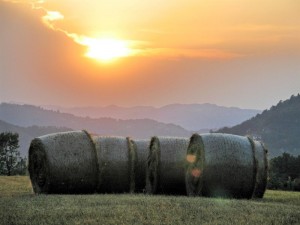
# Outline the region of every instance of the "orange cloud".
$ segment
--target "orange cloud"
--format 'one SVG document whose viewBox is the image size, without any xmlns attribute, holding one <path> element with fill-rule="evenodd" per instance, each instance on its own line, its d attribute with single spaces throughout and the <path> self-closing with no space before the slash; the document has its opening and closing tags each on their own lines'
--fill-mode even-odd
<svg viewBox="0 0 300 225">
<path fill-rule="evenodd" d="M 202 49 L 195 48 L 175 47 L 173 46 L 160 48 L 155 46 L 150 42 L 135 40 L 122 40 L 126 45 L 130 47 L 130 54 L 127 54 L 127 56 L 137 56 L 163 58 L 194 58 L 223 59 L 229 59 L 242 56 L 240 54 L 232 52 L 211 48 L 200 48 Z M 95 46 L 95 43 L 99 42 L 99 38 L 83 35 L 68 31 L 57 26 L 56 22 L 60 20 L 61 21 L 65 19 L 65 16 L 61 12 L 57 11 L 50 11 L 41 5 L 46 2 L 42 0 L 36 1 L 29 1 L 26 3 L 30 4 L 32 9 L 37 10 L 42 10 L 44 14 L 41 18 L 42 22 L 50 29 L 64 33 L 67 37 L 71 38 L 74 42 L 80 45 L 87 47 L 87 51 L 89 51 Z M 19 1 L 8 1 L 15 3 L 22 3 Z M 86 57 L 90 54 L 87 52 Z M 153 30 L 150 31 L 153 32 Z"/>
<path fill-rule="evenodd" d="M 83 2 L 61 1 L 57 0 L 49 1 L 39 0 L 33 1 L 28 0 L 20 1 L 12 0 L 8 2 L 30 4 L 33 10 L 41 10 L 45 14 L 41 16 L 42 22 L 50 29 L 62 32 L 76 43 L 91 49 L 90 43 L 94 43 L 101 39 L 111 39 L 102 34 L 111 33 L 114 39 L 121 40 L 129 44 L 131 49 L 131 56 L 163 58 L 181 58 L 232 59 L 245 56 L 258 55 L 264 52 L 271 52 L 275 49 L 284 49 L 294 47 L 299 38 L 299 27 L 298 22 L 300 18 L 296 11 L 296 7 L 300 3 L 286 4 L 284 0 L 279 0 L 269 9 L 270 13 L 266 15 L 263 9 L 267 7 L 249 7 L 255 4 L 250 0 L 244 0 L 238 3 L 234 0 L 228 0 L 221 2 L 214 0 L 207 2 L 200 1 L 176 2 L 169 0 L 164 1 L 157 10 L 156 6 L 158 2 L 146 3 L 139 1 L 131 1 L 113 0 L 113 2 L 97 1 L 90 1 L 90 5 Z M 294 19 L 287 21 L 278 19 L 278 15 L 292 15 Z M 80 19 L 70 25 L 70 19 Z M 81 28 L 77 29 L 77 24 L 81 24 Z"/>
<path fill-rule="evenodd" d="M 63 20 L 64 18 L 64 17 L 60 12 L 56 11 L 46 11 L 47 14 L 46 15 L 42 17 L 42 21 L 49 27 L 54 30 L 55 30 L 55 28 L 53 22 L 57 20 Z"/>
</svg>

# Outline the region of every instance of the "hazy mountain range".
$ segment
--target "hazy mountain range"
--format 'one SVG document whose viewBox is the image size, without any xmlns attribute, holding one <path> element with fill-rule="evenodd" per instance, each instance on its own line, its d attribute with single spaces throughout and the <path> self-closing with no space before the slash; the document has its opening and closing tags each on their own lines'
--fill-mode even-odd
<svg viewBox="0 0 300 225">
<path fill-rule="evenodd" d="M 106 135 L 129 136 L 137 138 L 148 138 L 155 135 L 162 136 L 168 136 L 189 137 L 193 132 L 174 124 L 176 122 L 184 124 L 196 131 L 201 132 L 207 132 L 212 128 L 229 125 L 245 118 L 249 119 L 257 110 L 243 110 L 235 108 L 231 108 L 221 107 L 209 104 L 197 105 L 171 105 L 160 108 L 148 107 L 140 107 L 126 108 L 115 106 L 111 106 L 100 108 L 79 108 L 67 109 L 59 108 L 59 110 L 51 110 L 40 107 L 29 105 L 2 103 L 0 109 L 0 132 L 9 131 L 18 132 L 20 136 L 20 148 L 22 155 L 27 154 L 30 141 L 35 137 L 50 133 L 72 130 L 86 129 L 90 132 L 102 135 Z M 85 117 L 72 115 L 71 113 L 65 113 L 59 111 L 70 111 L 78 114 L 85 115 Z M 160 122 L 148 118 L 159 118 L 165 122 Z M 129 119 L 116 119 L 111 117 L 127 118 Z M 99 117 L 107 117 L 105 118 L 96 118 L 99 111 Z"/>
<path fill-rule="evenodd" d="M 77 116 L 96 118 L 107 117 L 126 120 L 135 119 L 150 119 L 165 123 L 172 123 L 180 126 L 188 130 L 195 131 L 206 129 L 206 130 L 213 129 L 217 129 L 226 126 L 234 126 L 252 117 L 261 112 L 260 110 L 244 109 L 233 107 L 224 107 L 208 103 L 204 104 L 173 104 L 164 106 L 159 108 L 146 106 L 128 107 L 122 107 L 113 105 L 104 107 L 77 107 L 69 108 L 54 106 L 45 106 L 45 108 L 73 114 Z"/>
<path fill-rule="evenodd" d="M 63 113 L 51 110 L 46 110 L 40 107 L 29 105 L 21 105 L 2 103 L 0 106 L 0 119 L 4 121 L 15 125 L 24 127 L 36 125 L 39 126 L 44 126 L 67 127 L 76 130 L 81 129 L 85 129 L 91 132 L 103 135 L 113 135 L 132 136 L 140 138 L 148 137 L 155 134 L 159 135 L 182 136 L 187 136 L 191 133 L 178 125 L 161 123 L 150 119 L 139 119 L 125 120 L 110 118 L 97 118 L 97 119 L 86 117 L 80 117 L 67 113 Z"/>
<path fill-rule="evenodd" d="M 41 109 L 43 108 L 30 105 L 22 105 L 2 103 L 0 106 L 0 120 L 2 120 L 0 131 L 4 131 L 8 130 L 20 133 L 20 144 L 22 153 L 27 152 L 29 147 L 28 140 L 41 135 L 68 130 L 79 130 L 84 129 L 96 134 L 103 135 L 128 136 L 139 138 L 149 138 L 154 135 L 186 137 L 190 136 L 191 132 L 186 130 L 178 125 L 161 123 L 153 120 L 148 119 L 126 120 L 122 120 L 110 118 L 104 118 L 94 119 L 86 117 L 79 117 L 66 113 L 61 113 L 56 111 Z"/>
<path fill-rule="evenodd" d="M 0 132 L 9 131 L 18 132 L 20 135 L 20 141 L 21 151 L 23 155 L 27 154 L 30 141 L 35 137 L 50 133 L 72 130 L 86 129 L 90 132 L 102 135 L 106 135 L 129 136 L 137 138 L 148 138 L 155 135 L 162 136 L 169 136 L 188 137 L 194 132 L 172 123 L 165 123 L 156 121 L 152 119 L 128 119 L 102 118 L 91 118 L 96 116 L 98 111 L 102 109 L 100 116 L 112 117 L 117 116 L 125 118 L 132 118 L 136 112 L 137 117 L 153 117 L 163 119 L 167 122 L 170 121 L 181 123 L 200 132 L 208 132 L 210 129 L 202 129 L 206 127 L 213 128 L 217 126 L 226 128 L 219 129 L 217 132 L 230 133 L 240 135 L 249 135 L 261 140 L 267 145 L 271 157 L 279 155 L 283 152 L 287 152 L 296 155 L 300 155 L 300 94 L 285 101 L 281 101 L 275 106 L 256 115 L 250 116 L 252 111 L 255 115 L 256 110 L 243 110 L 235 108 L 231 108 L 221 107 L 209 104 L 197 105 L 183 105 L 177 104 L 166 106 L 161 108 L 145 107 L 141 107 L 125 108 L 116 106 L 112 106 L 100 108 L 78 108 L 53 110 L 45 109 L 36 106 L 4 103 L 0 104 Z M 230 124 L 238 118 L 245 116 L 248 112 L 249 116 L 240 124 L 229 128 Z M 70 110 L 86 116 L 84 117 L 61 112 L 63 110 Z M 219 118 L 225 118 L 223 121 Z"/>
<path fill-rule="evenodd" d="M 280 155 L 285 152 L 295 155 L 300 155 L 300 95 L 298 94 L 297 96 L 293 96 L 289 99 L 285 101 L 280 101 L 276 106 L 272 106 L 269 110 L 266 110 L 252 118 L 238 125 L 231 128 L 224 128 L 219 130 L 218 132 L 226 133 L 230 133 L 240 135 L 249 135 L 261 140 L 267 145 L 271 157 Z"/>
</svg>

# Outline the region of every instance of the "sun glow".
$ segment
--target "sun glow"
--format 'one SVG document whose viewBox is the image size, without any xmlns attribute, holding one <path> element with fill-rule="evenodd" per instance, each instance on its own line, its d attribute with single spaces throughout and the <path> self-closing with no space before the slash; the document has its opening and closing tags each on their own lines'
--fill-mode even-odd
<svg viewBox="0 0 300 225">
<path fill-rule="evenodd" d="M 123 57 L 127 57 L 127 56 L 131 55 L 131 50 L 126 42 L 126 41 L 119 40 L 115 39 L 100 39 L 86 38 L 82 41 L 88 48 L 88 50 L 85 56 L 91 58 L 104 62 L 112 61 L 112 60 Z"/>
</svg>

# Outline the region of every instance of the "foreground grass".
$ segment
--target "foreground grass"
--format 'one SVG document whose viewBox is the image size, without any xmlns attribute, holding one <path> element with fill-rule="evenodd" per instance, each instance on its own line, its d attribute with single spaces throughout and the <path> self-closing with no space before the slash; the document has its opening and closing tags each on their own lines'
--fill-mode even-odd
<svg viewBox="0 0 300 225">
<path fill-rule="evenodd" d="M 126 194 L 122 195 L 34 195 L 28 177 L 0 177 L 0 224 L 6 225 L 31 224 L 104 224 L 117 224 L 115 225 L 127 224 L 193 224 L 300 224 L 300 193 L 293 192 L 269 191 L 268 190 L 263 200 L 242 200 L 203 198 L 199 197 L 193 198 L 188 197 L 135 195 Z"/>
</svg>

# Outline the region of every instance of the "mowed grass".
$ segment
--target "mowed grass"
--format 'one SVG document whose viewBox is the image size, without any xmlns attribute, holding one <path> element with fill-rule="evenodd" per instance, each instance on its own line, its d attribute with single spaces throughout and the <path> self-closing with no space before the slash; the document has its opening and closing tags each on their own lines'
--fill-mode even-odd
<svg viewBox="0 0 300 225">
<path fill-rule="evenodd" d="M 204 224 L 300 224 L 300 193 L 294 192 L 272 191 L 267 191 L 263 200 L 240 200 L 196 197 L 176 196 L 152 196 L 140 194 L 104 195 L 95 194 L 91 195 L 37 195 L 33 194 L 30 182 L 28 177 L 0 177 L 0 224 L 7 225 L 30 224 L 34 225 L 51 224 L 110 224 L 119 225 L 126 224 L 130 225 L 135 224 L 193 224 L 197 225 Z"/>
</svg>

